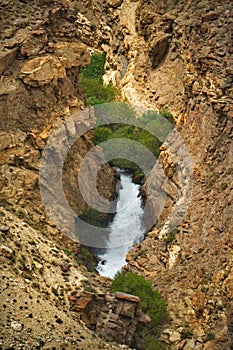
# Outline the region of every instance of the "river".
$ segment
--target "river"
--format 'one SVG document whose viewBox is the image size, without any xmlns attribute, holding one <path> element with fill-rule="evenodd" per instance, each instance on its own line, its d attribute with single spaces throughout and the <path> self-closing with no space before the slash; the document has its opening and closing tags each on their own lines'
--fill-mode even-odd
<svg viewBox="0 0 233 350">
<path fill-rule="evenodd" d="M 106 248 L 98 253 L 97 254 L 99 261 L 97 269 L 100 275 L 113 278 L 118 271 L 126 264 L 126 255 L 134 243 L 138 243 L 144 239 L 145 230 L 144 217 L 144 211 L 142 205 L 142 201 L 139 193 L 140 189 L 140 186 L 132 182 L 132 176 L 121 171 L 121 186 L 119 192 L 117 204 L 116 213 L 112 221 L 109 226 L 109 234 Z"/>
</svg>

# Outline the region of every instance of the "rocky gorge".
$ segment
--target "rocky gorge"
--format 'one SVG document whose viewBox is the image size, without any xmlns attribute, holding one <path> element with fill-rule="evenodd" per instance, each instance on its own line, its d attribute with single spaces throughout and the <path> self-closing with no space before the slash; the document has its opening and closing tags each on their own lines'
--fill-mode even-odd
<svg viewBox="0 0 233 350">
<path fill-rule="evenodd" d="M 159 161 L 168 180 L 163 188 L 167 200 L 159 220 L 147 234 L 143 242 L 134 246 L 127 256 L 127 265 L 124 269 L 145 276 L 166 299 L 169 317 L 159 336 L 170 349 L 233 350 L 233 312 L 232 223 L 233 213 L 232 202 L 233 106 L 232 102 L 233 80 L 232 38 L 233 22 L 232 2 L 228 0 L 165 1 L 95 0 L 79 1 L 13 0 L 0 3 L 1 28 L 0 79 L 0 145 L 1 149 L 0 172 L 1 229 L 2 237 L 1 255 L 3 277 L 1 303 L 2 313 L 0 346 L 4 349 L 33 349 L 37 348 L 58 349 L 114 349 L 133 347 L 138 321 L 149 322 L 148 318 L 140 312 L 140 301 L 128 296 L 122 306 L 122 296 L 108 295 L 111 281 L 87 270 L 80 259 L 80 246 L 68 238 L 46 217 L 40 197 L 38 178 L 41 155 L 52 132 L 71 116 L 83 110 L 79 122 L 88 126 L 92 123 L 91 113 L 85 109 L 83 92 L 78 88 L 80 68 L 90 63 L 90 51 L 97 50 L 107 52 L 105 82 L 113 82 L 120 88 L 125 99 L 140 106 L 171 111 L 175 118 L 176 129 L 186 146 L 192 161 L 193 174 L 185 174 L 185 167 L 177 168 L 183 155 L 180 149 L 167 141 L 161 147 Z M 63 171 L 63 186 L 70 205 L 79 214 L 87 209 L 79 191 L 76 178 L 82 159 L 92 146 L 93 135 L 90 133 L 81 137 L 68 154 Z M 105 164 L 99 177 L 99 191 L 107 200 L 115 196 L 116 174 Z M 100 332 L 102 315 L 90 314 L 90 307 L 97 298 L 105 305 L 111 329 L 118 329 L 117 333 L 106 331 L 107 337 Z M 179 225 L 174 227 L 172 219 L 174 210 L 180 211 L 177 204 L 190 190 L 191 196 L 189 205 Z M 152 186 L 157 181 L 151 172 L 144 186 Z M 87 309 L 85 315 L 80 317 L 80 298 Z M 129 324 L 113 321 L 129 316 Z M 121 336 L 130 326 L 130 340 Z M 78 126 L 74 123 L 67 132 L 68 136 Z M 192 175 L 192 190 L 185 180 Z M 156 191 L 149 194 L 147 201 L 158 195 Z M 179 184 L 179 172 L 184 182 Z M 139 308 L 138 317 L 130 317 L 136 313 Z M 139 339 L 136 347 L 142 346 Z M 66 144 L 66 138 L 59 141 Z M 120 345 L 110 341 L 128 344 Z M 151 212 L 157 211 L 152 205 Z M 82 253 L 91 259 L 87 252 Z M 85 323 L 93 330 L 87 329 Z"/>
</svg>

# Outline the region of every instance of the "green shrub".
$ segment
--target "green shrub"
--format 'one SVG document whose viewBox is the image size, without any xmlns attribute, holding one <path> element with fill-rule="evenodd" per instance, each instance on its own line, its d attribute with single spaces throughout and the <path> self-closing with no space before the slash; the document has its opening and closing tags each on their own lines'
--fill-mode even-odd
<svg viewBox="0 0 233 350">
<path fill-rule="evenodd" d="M 163 350 L 167 349 L 167 346 L 154 336 L 150 334 L 145 334 L 143 337 L 144 342 L 144 346 L 146 350 Z"/>
<path fill-rule="evenodd" d="M 102 78 L 102 75 L 103 77 L 105 71 L 104 68 L 106 60 L 106 54 L 104 53 L 100 53 L 102 54 L 96 54 L 92 55 L 91 59 L 91 63 L 85 67 L 81 68 L 81 77 L 88 78 Z"/>
<path fill-rule="evenodd" d="M 111 289 L 114 292 L 119 291 L 131 294 L 136 295 L 141 298 L 143 312 L 147 313 L 151 317 L 151 321 L 147 327 L 145 334 L 156 335 L 159 331 L 159 326 L 165 321 L 166 317 L 166 303 L 157 290 L 152 289 L 152 284 L 143 277 L 139 275 L 134 274 L 130 272 L 123 272 L 117 274 L 113 281 Z"/>
<path fill-rule="evenodd" d="M 112 130 L 108 127 L 96 127 L 94 131 L 94 136 L 93 141 L 95 145 L 99 144 L 107 140 L 111 137 L 112 133 Z"/>
<path fill-rule="evenodd" d="M 174 124 L 174 117 L 172 113 L 166 109 L 162 109 L 159 113 L 163 116 L 170 122 L 173 124 Z"/>
<path fill-rule="evenodd" d="M 135 175 L 143 177 L 144 175 L 142 171 L 137 164 L 139 164 L 145 168 L 154 166 L 148 163 L 148 159 L 145 159 L 144 152 L 141 152 L 141 148 L 140 144 L 145 146 L 149 151 L 157 157 L 159 155 L 161 142 L 155 137 L 147 131 L 132 125 L 116 124 L 112 124 L 107 127 L 99 127 L 95 128 L 94 133 L 94 138 L 93 140 L 96 145 L 107 140 L 119 138 L 123 139 L 119 146 L 119 154 L 121 154 L 121 150 L 125 148 L 128 150 L 129 154 L 134 154 L 134 163 L 127 159 L 119 158 L 113 160 L 109 162 L 111 166 L 116 166 L 122 168 L 129 169 L 135 173 Z M 131 140 L 136 141 L 136 143 L 132 144 L 127 141 L 127 138 Z M 108 150 L 105 150 L 105 155 L 108 159 Z"/>
<path fill-rule="evenodd" d="M 89 105 L 95 105 L 113 101 L 115 98 L 117 93 L 117 89 L 110 83 L 104 86 L 102 77 L 104 74 L 104 68 L 106 60 L 106 54 L 94 54 L 91 59 L 91 63 L 87 66 L 81 69 L 80 74 L 80 79 L 78 85 L 83 91 L 85 95 L 86 101 Z"/>
<path fill-rule="evenodd" d="M 79 216 L 82 220 L 92 225 L 99 227 L 107 227 L 108 223 L 109 223 L 105 214 L 105 213 L 100 212 L 97 210 L 93 208 L 89 207 L 84 213 Z"/>
<path fill-rule="evenodd" d="M 142 144 L 143 145 L 152 152 L 155 156 L 159 156 L 161 142 L 149 132 L 135 126 L 129 125 L 123 125 L 125 126 L 121 127 L 111 134 L 110 138 L 124 138 L 133 140 Z"/>
</svg>

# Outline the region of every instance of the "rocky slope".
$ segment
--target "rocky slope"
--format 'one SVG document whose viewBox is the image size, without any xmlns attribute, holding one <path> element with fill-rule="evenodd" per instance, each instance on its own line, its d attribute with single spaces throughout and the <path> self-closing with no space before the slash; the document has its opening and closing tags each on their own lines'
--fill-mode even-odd
<svg viewBox="0 0 233 350">
<path fill-rule="evenodd" d="M 109 345 L 91 332 L 80 319 L 77 314 L 70 310 L 68 297 L 71 293 L 90 288 L 95 291 L 94 287 L 105 283 L 102 279 L 90 284 L 91 279 L 96 276 L 87 271 L 80 260 L 71 253 L 74 248 L 72 243 L 70 249 L 66 248 L 56 236 L 49 236 L 49 230 L 35 230 L 31 226 L 8 211 L 1 209 L 1 236 L 1 273 L 2 277 L 1 288 L 1 332 L 0 343 L 1 349 L 39 349 L 43 348 L 50 349 L 119 349 L 119 345 Z"/>
<path fill-rule="evenodd" d="M 233 129 L 232 116 L 233 69 L 232 54 L 232 3 L 228 1 L 182 1 L 172 2 L 166 1 L 132 2 L 125 0 L 118 3 L 117 13 L 111 45 L 108 49 L 109 71 L 106 75 L 106 80 L 112 79 L 118 82 L 129 100 L 157 108 L 166 108 L 173 112 L 176 118 L 178 130 L 186 145 L 191 156 L 193 167 L 193 187 L 190 205 L 180 225 L 171 229 L 173 223 L 170 215 L 178 198 L 176 193 L 178 188 L 176 164 L 181 161 L 169 144 L 162 146 L 160 161 L 170 182 L 165 190 L 169 198 L 167 205 L 159 222 L 142 243 L 129 252 L 127 269 L 145 274 L 167 299 L 170 316 L 170 323 L 164 330 L 162 337 L 174 349 L 233 349 L 232 318 L 233 279 L 232 262 L 232 153 L 233 149 L 232 134 Z M 150 176 L 147 185 L 153 184 Z"/>
<path fill-rule="evenodd" d="M 0 88 L 0 111 L 1 115 L 0 124 L 1 132 L 0 136 L 1 154 L 1 201 L 24 208 L 26 215 L 31 209 L 31 214 L 40 213 L 43 217 L 43 208 L 40 197 L 38 183 L 38 173 L 41 155 L 46 144 L 53 131 L 71 116 L 77 114 L 84 105 L 82 96 L 78 89 L 77 84 L 80 67 L 90 62 L 90 52 L 85 44 L 81 42 L 77 33 L 79 25 L 72 20 L 73 10 L 77 16 L 78 10 L 68 6 L 66 2 L 55 2 L 48 6 L 44 1 L 25 2 L 13 1 L 1 5 L 2 33 L 0 68 L 1 75 Z M 88 207 L 80 194 L 77 182 L 77 173 L 82 159 L 93 145 L 91 135 L 83 135 L 71 148 L 64 163 L 63 180 L 64 191 L 71 206 L 79 214 Z M 102 195 L 108 199 L 114 196 L 116 176 L 106 164 L 100 172 L 99 190 Z M 67 131 L 59 141 L 60 144 L 65 144 L 74 127 L 78 130 L 80 125 L 69 125 Z M 90 127 L 91 123 L 90 117 L 81 116 L 77 120 L 85 126 Z M 58 152 L 59 144 L 53 153 Z"/>
<path fill-rule="evenodd" d="M 0 80 L 0 140 L 1 158 L 0 162 L 1 244 L 2 280 L 1 287 L 1 349 L 35 349 L 44 346 L 51 349 L 74 348 L 119 348 L 119 346 L 109 345 L 90 332 L 73 312 L 69 311 L 68 295 L 73 291 L 95 288 L 90 283 L 91 275 L 83 265 L 83 260 L 87 266 L 92 267 L 92 256 L 85 250 L 79 250 L 79 245 L 69 240 L 57 230 L 45 214 L 40 195 L 38 180 L 41 155 L 48 140 L 54 130 L 70 117 L 84 108 L 83 96 L 77 88 L 77 83 L 80 67 L 90 62 L 90 51 L 80 39 L 78 32 L 79 25 L 75 22 L 79 9 L 65 1 L 53 2 L 48 5 L 46 1 L 5 1 L 0 3 L 1 29 Z M 83 213 L 88 208 L 79 191 L 77 180 L 77 174 L 82 159 L 92 146 L 92 135 L 88 134 L 81 137 L 70 150 L 64 162 L 63 177 L 63 184 L 66 197 L 74 211 L 78 214 Z M 107 199 L 115 195 L 116 175 L 106 164 L 99 173 L 98 190 Z M 90 117 L 84 115 L 77 120 L 81 126 L 90 127 L 92 122 Z M 74 127 L 71 123 L 57 146 L 65 144 Z M 99 280 L 97 284 L 105 289 L 105 280 Z M 56 216 L 62 215 L 62 209 Z M 100 149 L 99 156 L 103 157 Z"/>
</svg>

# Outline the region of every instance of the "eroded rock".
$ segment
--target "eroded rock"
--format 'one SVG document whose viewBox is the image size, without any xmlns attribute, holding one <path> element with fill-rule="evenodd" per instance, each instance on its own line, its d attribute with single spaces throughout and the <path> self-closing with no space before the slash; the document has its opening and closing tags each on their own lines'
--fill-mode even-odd
<svg viewBox="0 0 233 350">
<path fill-rule="evenodd" d="M 16 321 L 12 321 L 11 324 L 11 328 L 16 331 L 19 332 L 21 332 L 23 328 L 22 324 L 21 324 Z"/>
<path fill-rule="evenodd" d="M 56 56 L 61 57 L 66 59 L 66 60 L 65 64 L 66 68 L 70 68 L 74 66 L 81 66 L 86 65 L 90 63 L 90 54 L 85 44 L 81 43 L 71 42 L 73 43 L 67 42 L 63 42 L 58 44 L 55 46 L 55 52 Z"/>
<path fill-rule="evenodd" d="M 59 59 L 49 55 L 42 57 L 37 57 L 29 61 L 22 67 L 21 72 L 21 76 L 25 84 L 30 85 L 34 87 L 41 86 L 51 83 L 56 85 L 58 80 L 64 78 L 66 75 L 64 60 Z"/>
<path fill-rule="evenodd" d="M 6 257 L 11 259 L 13 256 L 14 252 L 10 247 L 3 245 L 1 245 L 0 250 L 2 255 L 4 255 Z"/>
</svg>

